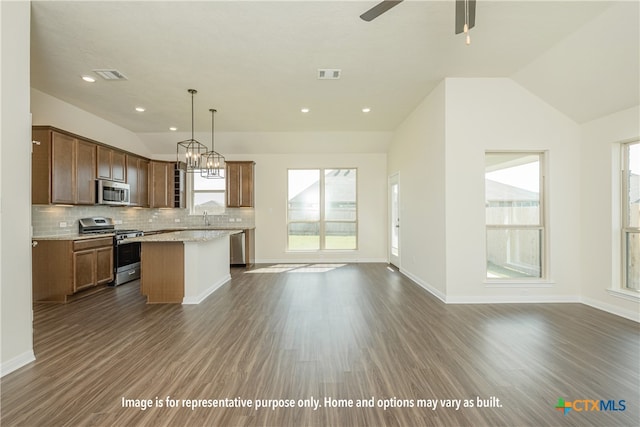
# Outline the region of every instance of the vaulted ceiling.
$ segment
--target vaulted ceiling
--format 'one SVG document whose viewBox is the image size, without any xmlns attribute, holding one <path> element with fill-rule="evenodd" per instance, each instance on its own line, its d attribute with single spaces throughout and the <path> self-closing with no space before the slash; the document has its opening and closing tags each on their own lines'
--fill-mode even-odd
<svg viewBox="0 0 640 427">
<path fill-rule="evenodd" d="M 200 132 L 211 128 L 210 108 L 217 108 L 216 129 L 223 131 L 392 131 L 444 77 L 510 77 L 579 123 L 639 104 L 639 20 L 638 1 L 478 1 L 476 22 L 470 47 L 465 45 L 463 36 L 454 34 L 454 1 L 406 1 L 368 24 L 358 17 L 377 1 L 324 1 L 173 1 L 169 2 L 129 1 L 32 1 L 31 86 L 136 133 L 167 132 L 170 125 L 187 132 L 191 127 L 189 87 L 197 89 L 195 126 Z M 92 71 L 96 69 L 116 69 L 128 78 L 122 81 L 105 81 Z M 318 80 L 317 69 L 341 69 L 340 80 Z M 81 75 L 96 76 L 96 83 L 83 82 Z M 136 105 L 146 108 L 144 113 L 135 112 Z"/>
</svg>

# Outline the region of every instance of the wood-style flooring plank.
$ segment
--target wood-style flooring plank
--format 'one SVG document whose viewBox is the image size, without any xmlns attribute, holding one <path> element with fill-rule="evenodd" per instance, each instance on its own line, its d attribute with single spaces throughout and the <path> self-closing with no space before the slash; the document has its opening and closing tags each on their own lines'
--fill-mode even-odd
<svg viewBox="0 0 640 427">
<path fill-rule="evenodd" d="M 578 304 L 521 304 L 445 305 L 404 276 L 382 264 L 346 264 L 335 268 L 310 265 L 303 268 L 258 266 L 232 269 L 232 280 L 198 305 L 148 305 L 137 281 L 64 305 L 34 304 L 34 348 L 37 361 L 1 378 L 1 426 L 430 426 L 615 426 L 638 425 L 640 397 L 640 328 L 637 323 Z M 156 400 L 164 402 L 185 399 L 311 399 L 325 398 L 398 402 L 414 402 L 414 407 L 366 408 L 299 408 L 287 409 L 155 407 Z M 570 412 L 566 415 L 554 408 L 559 398 L 626 401 L 626 411 Z M 470 399 L 498 397 L 502 407 L 478 408 L 416 408 L 416 399 Z M 122 399 L 152 399 L 154 407 L 145 410 L 122 407 Z"/>
</svg>

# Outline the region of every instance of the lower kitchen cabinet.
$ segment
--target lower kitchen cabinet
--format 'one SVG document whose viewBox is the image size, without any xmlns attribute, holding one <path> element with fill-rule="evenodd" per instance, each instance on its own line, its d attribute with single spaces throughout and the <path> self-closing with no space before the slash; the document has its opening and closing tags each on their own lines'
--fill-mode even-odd
<svg viewBox="0 0 640 427">
<path fill-rule="evenodd" d="M 113 281 L 113 237 L 102 237 L 98 238 L 75 240 L 43 240 L 33 239 L 32 257 L 33 261 L 32 266 L 33 300 L 47 302 L 68 302 L 76 298 L 90 294 Z"/>
</svg>

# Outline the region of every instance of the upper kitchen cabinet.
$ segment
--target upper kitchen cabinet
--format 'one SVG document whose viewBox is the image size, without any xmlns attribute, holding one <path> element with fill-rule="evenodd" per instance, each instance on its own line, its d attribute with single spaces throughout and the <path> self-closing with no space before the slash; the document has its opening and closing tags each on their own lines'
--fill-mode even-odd
<svg viewBox="0 0 640 427">
<path fill-rule="evenodd" d="M 49 127 L 34 126 L 32 133 L 33 144 L 32 165 L 32 204 L 85 204 L 90 205 L 95 204 L 96 154 L 96 144 L 78 138 L 72 135 L 60 132 Z"/>
<path fill-rule="evenodd" d="M 121 151 L 115 150 L 108 147 L 98 146 L 97 149 L 97 175 L 99 179 L 114 180 L 112 181 L 125 182 L 126 180 L 126 168 L 125 153 Z"/>
<path fill-rule="evenodd" d="M 175 163 L 169 162 L 155 161 L 151 160 L 149 164 L 149 199 L 150 207 L 155 208 L 170 208 L 174 207 L 174 175 Z"/>
<path fill-rule="evenodd" d="M 149 207 L 149 184 L 148 180 L 149 166 L 149 160 L 127 154 L 126 157 L 127 173 L 126 171 L 127 182 L 130 186 L 130 202 L 132 206 Z"/>
<path fill-rule="evenodd" d="M 226 207 L 254 207 L 254 172 L 255 162 L 251 161 L 226 161 Z"/>
</svg>

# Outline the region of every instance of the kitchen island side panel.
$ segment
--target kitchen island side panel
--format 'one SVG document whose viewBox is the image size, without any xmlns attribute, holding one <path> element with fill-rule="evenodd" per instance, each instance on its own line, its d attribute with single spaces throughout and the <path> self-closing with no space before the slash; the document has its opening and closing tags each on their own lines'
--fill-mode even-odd
<svg viewBox="0 0 640 427">
<path fill-rule="evenodd" d="M 141 246 L 141 294 L 147 296 L 147 303 L 182 303 L 185 289 L 184 282 L 185 277 L 184 252 L 184 242 L 143 242 Z"/>
<path fill-rule="evenodd" d="M 185 292 L 183 304 L 198 304 L 226 282 L 230 280 L 230 272 L 229 261 L 230 257 L 229 234 L 218 238 L 206 241 L 196 242 L 185 242 Z"/>
</svg>

